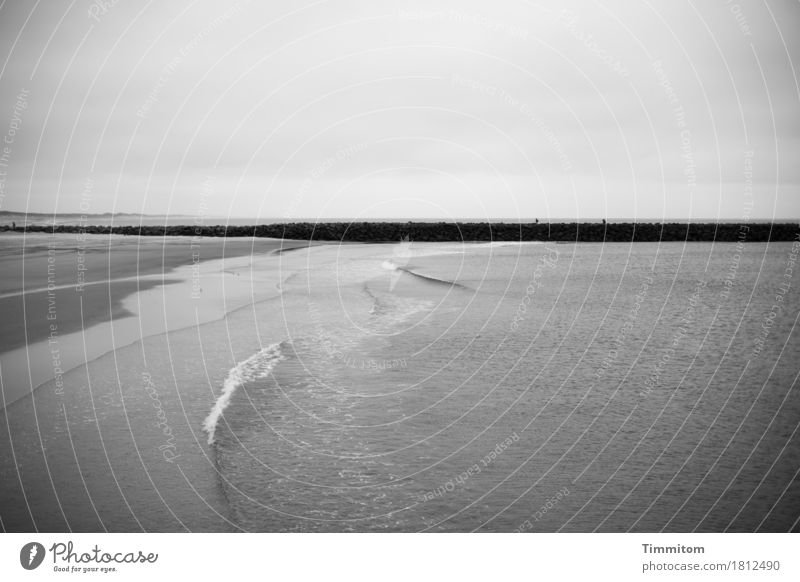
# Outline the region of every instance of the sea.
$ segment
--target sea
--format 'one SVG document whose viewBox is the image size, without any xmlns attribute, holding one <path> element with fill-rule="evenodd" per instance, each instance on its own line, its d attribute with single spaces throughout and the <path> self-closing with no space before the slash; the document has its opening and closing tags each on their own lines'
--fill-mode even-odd
<svg viewBox="0 0 800 582">
<path fill-rule="evenodd" d="M 797 531 L 800 514 L 800 395 L 798 391 L 800 291 L 797 257 L 800 243 L 417 243 L 406 240 L 393 244 L 312 247 L 280 253 L 280 280 L 255 284 L 274 286 L 274 294 L 213 322 L 154 337 L 111 351 L 0 410 L 0 524 L 5 531 L 521 532 Z"/>
</svg>

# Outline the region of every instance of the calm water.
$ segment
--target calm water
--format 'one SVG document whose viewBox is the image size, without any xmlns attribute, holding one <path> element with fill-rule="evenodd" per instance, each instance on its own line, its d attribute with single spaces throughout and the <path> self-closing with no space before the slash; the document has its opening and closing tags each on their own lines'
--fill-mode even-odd
<svg viewBox="0 0 800 582">
<path fill-rule="evenodd" d="M 286 271 L 273 298 L 229 315 L 225 320 L 157 337 L 111 353 L 65 376 L 64 395 L 48 384 L 2 412 L 0 516 L 6 529 L 273 531 L 785 531 L 796 527 L 800 511 L 800 471 L 797 320 L 800 308 L 796 268 L 791 272 L 792 244 L 609 244 L 436 245 L 409 244 L 306 249 L 285 255 Z"/>
</svg>

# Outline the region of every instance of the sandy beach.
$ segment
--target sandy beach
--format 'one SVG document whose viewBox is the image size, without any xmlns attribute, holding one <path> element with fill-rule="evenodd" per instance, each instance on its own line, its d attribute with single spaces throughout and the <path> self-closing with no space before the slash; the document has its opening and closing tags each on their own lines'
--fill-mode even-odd
<svg viewBox="0 0 800 582">
<path fill-rule="evenodd" d="M 0 282 L 0 308 L 4 321 L 4 333 L 0 339 L 0 377 L 3 408 L 40 385 L 112 350 L 146 337 L 218 319 L 230 311 L 277 294 L 276 280 L 259 281 L 273 264 L 277 278 L 278 251 L 308 246 L 306 242 L 269 239 L 165 238 L 92 235 L 24 235 L 10 233 L 0 236 L 0 267 L 5 275 Z M 252 267 L 259 262 L 258 276 Z"/>
</svg>

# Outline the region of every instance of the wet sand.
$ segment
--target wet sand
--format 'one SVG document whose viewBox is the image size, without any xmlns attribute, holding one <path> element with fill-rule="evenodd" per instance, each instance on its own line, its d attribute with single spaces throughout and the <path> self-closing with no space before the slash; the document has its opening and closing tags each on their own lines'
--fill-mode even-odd
<svg viewBox="0 0 800 582">
<path fill-rule="evenodd" d="M 6 406 L 42 384 L 109 351 L 151 335 L 184 328 L 223 317 L 225 313 L 277 293 L 276 289 L 260 288 L 249 274 L 252 260 L 272 260 L 278 265 L 280 249 L 307 247 L 308 242 L 267 239 L 240 239 L 173 237 L 167 238 L 90 235 L 80 238 L 73 234 L 39 235 L 9 234 L 0 235 L 0 310 L 4 332 L 0 337 L 0 406 Z"/>
</svg>

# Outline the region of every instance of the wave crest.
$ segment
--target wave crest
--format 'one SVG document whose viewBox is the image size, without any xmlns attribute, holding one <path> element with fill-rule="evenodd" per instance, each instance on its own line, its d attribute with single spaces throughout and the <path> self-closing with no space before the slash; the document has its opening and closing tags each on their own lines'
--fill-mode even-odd
<svg viewBox="0 0 800 582">
<path fill-rule="evenodd" d="M 455 281 L 447 280 L 416 272 L 410 269 L 403 267 L 397 267 L 398 270 L 420 279 L 433 283 L 464 289 L 470 289 L 462 284 Z"/>
<path fill-rule="evenodd" d="M 230 370 L 223 384 L 222 392 L 216 401 L 212 409 L 203 423 L 203 429 L 208 435 L 208 445 L 213 444 L 217 425 L 237 388 L 246 382 L 254 380 L 268 376 L 277 363 L 285 359 L 281 349 L 281 343 L 276 343 L 268 346 L 239 363 Z"/>
</svg>

